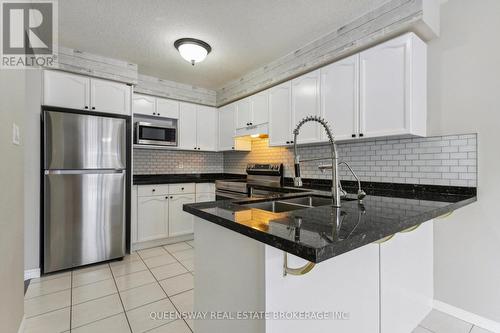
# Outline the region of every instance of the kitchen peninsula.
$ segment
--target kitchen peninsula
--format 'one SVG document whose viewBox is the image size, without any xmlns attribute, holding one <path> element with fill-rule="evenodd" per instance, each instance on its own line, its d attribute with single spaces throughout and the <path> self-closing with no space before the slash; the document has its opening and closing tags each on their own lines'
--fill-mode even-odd
<svg viewBox="0 0 500 333">
<path fill-rule="evenodd" d="M 250 311 L 264 312 L 271 318 L 281 315 L 286 318 L 266 320 L 199 320 L 195 322 L 195 330 L 205 332 L 341 332 L 345 333 L 382 332 L 411 332 L 431 309 L 433 296 L 433 219 L 443 217 L 457 209 L 476 201 L 476 188 L 386 184 L 375 188 L 365 183 L 368 195 L 361 204 L 350 194 L 342 200 L 342 207 L 337 209 L 328 204 L 327 193 L 313 190 L 309 193 L 286 194 L 270 199 L 229 200 L 185 205 L 183 210 L 195 215 L 195 260 L 196 264 L 195 285 L 196 290 L 195 311 L 229 311 L 234 314 Z M 301 313 L 311 316 L 325 312 L 329 314 L 328 319 L 316 320 L 291 319 L 287 317 Z M 356 187 L 346 187 L 351 193 Z"/>
</svg>

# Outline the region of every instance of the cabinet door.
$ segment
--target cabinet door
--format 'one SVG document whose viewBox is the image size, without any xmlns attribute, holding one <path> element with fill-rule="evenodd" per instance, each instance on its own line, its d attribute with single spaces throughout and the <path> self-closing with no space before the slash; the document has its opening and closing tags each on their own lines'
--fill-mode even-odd
<svg viewBox="0 0 500 333">
<path fill-rule="evenodd" d="M 151 196 L 149 197 L 138 197 L 138 206 L 137 211 L 138 215 L 137 226 L 137 240 L 140 242 L 168 237 L 168 200 L 163 196 Z"/>
<path fill-rule="evenodd" d="M 133 113 L 136 114 L 152 115 L 156 115 L 156 98 L 151 96 L 133 93 Z"/>
<path fill-rule="evenodd" d="M 274 87 L 269 90 L 269 146 L 282 146 L 290 143 L 292 139 L 291 118 L 291 82 L 289 81 Z"/>
<path fill-rule="evenodd" d="M 178 126 L 179 134 L 179 147 L 183 149 L 190 150 L 196 150 L 197 148 L 196 136 L 197 124 L 197 114 L 196 105 L 187 103 L 182 103 L 181 101 L 180 105 L 179 120 Z"/>
<path fill-rule="evenodd" d="M 250 98 L 246 98 L 236 102 L 236 128 L 239 129 L 244 128 L 250 125 L 252 121 L 251 107 Z"/>
<path fill-rule="evenodd" d="M 170 237 L 193 233 L 194 216 L 188 213 L 183 211 L 183 205 L 186 204 L 195 202 L 195 194 L 188 194 L 186 195 L 173 195 L 169 197 L 169 235 Z"/>
<path fill-rule="evenodd" d="M 91 102 L 92 110 L 117 114 L 130 115 L 131 93 L 131 87 L 125 84 L 105 80 L 97 79 L 91 79 Z"/>
<path fill-rule="evenodd" d="M 380 280 L 381 302 L 381 332 L 389 333 L 411 332 L 432 309 L 433 295 L 433 221 L 427 221 L 415 230 L 407 233 L 398 233 L 390 240 L 380 245 Z M 395 312 L 399 314 L 394 316 Z"/>
<path fill-rule="evenodd" d="M 258 125 L 268 123 L 269 113 L 269 91 L 267 90 L 254 95 L 250 97 L 251 103 L 252 119 L 251 121 L 252 125 Z"/>
<path fill-rule="evenodd" d="M 226 151 L 233 150 L 235 147 L 234 143 L 235 127 L 234 117 L 236 108 L 236 104 L 232 103 L 225 106 L 219 109 L 219 145 L 218 149 L 221 151 Z"/>
<path fill-rule="evenodd" d="M 196 196 L 196 202 L 208 202 L 215 201 L 216 199 L 215 192 L 213 193 L 197 193 Z"/>
<path fill-rule="evenodd" d="M 197 144 L 198 150 L 209 151 L 215 151 L 217 148 L 217 113 L 216 109 L 212 107 L 202 106 L 197 106 Z"/>
<path fill-rule="evenodd" d="M 410 94 L 410 39 L 406 35 L 374 47 L 360 54 L 360 88 L 360 130 L 364 137 L 373 137 L 403 134 L 408 132 L 410 124 L 409 108 Z"/>
<path fill-rule="evenodd" d="M 322 117 L 326 119 L 332 130 L 334 135 L 337 140 L 343 140 L 350 139 L 358 136 L 359 96 L 358 81 L 359 73 L 359 55 L 355 55 L 325 67 L 321 69 L 321 111 Z M 322 140 L 325 141 L 328 139 L 323 130 L 322 133 Z"/>
<path fill-rule="evenodd" d="M 304 118 L 308 116 L 320 116 L 320 70 L 317 70 L 292 80 L 292 129 Z M 321 137 L 320 125 L 315 122 L 308 122 L 301 127 L 298 139 L 298 143 L 312 143 L 320 141 Z"/>
<path fill-rule="evenodd" d="M 43 104 L 46 105 L 86 110 L 90 108 L 90 79 L 83 76 L 71 74 L 65 72 L 44 70 L 44 84 L 43 88 L 44 94 L 44 100 Z"/>
<path fill-rule="evenodd" d="M 179 119 L 179 103 L 178 101 L 170 100 L 162 98 L 157 98 L 156 101 L 156 115 L 158 116 L 176 119 Z"/>
</svg>

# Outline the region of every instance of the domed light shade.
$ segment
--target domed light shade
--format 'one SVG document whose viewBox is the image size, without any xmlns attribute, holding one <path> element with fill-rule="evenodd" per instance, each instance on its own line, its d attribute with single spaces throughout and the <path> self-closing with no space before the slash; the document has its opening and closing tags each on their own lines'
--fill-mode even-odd
<svg viewBox="0 0 500 333">
<path fill-rule="evenodd" d="M 175 41 L 174 44 L 175 48 L 179 51 L 180 55 L 187 61 L 191 63 L 193 66 L 197 63 L 203 61 L 206 57 L 211 51 L 211 48 L 209 44 L 203 41 L 197 39 L 189 38 L 183 38 Z"/>
</svg>

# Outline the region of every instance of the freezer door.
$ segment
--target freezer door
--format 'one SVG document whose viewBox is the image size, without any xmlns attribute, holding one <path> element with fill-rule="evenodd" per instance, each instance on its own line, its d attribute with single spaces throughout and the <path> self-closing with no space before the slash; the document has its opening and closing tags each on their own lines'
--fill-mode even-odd
<svg viewBox="0 0 500 333">
<path fill-rule="evenodd" d="M 44 111 L 44 146 L 45 150 L 44 163 L 44 169 L 126 169 L 126 123 L 125 119 L 51 111 Z"/>
<path fill-rule="evenodd" d="M 124 171 L 98 171 L 74 173 L 62 171 L 47 172 L 44 177 L 45 187 L 44 236 L 44 273 L 55 271 L 121 257 L 125 256 L 125 181 L 126 177 Z"/>
</svg>

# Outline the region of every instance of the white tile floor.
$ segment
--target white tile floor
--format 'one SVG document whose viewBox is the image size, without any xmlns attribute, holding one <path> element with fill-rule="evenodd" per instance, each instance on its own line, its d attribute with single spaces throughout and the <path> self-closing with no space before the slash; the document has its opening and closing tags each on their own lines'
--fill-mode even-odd
<svg viewBox="0 0 500 333">
<path fill-rule="evenodd" d="M 25 296 L 26 333 L 59 333 L 63 332 L 92 333 L 124 333 L 128 332 L 173 333 L 193 333 L 193 323 L 189 320 L 178 319 L 171 321 L 150 319 L 150 313 L 170 311 L 189 312 L 193 310 L 194 243 L 189 241 L 135 252 L 120 261 L 97 265 L 62 273 L 47 276 L 31 281 Z M 434 309 L 412 333 L 492 333 L 488 331 Z"/>
<path fill-rule="evenodd" d="M 91 266 L 67 272 L 50 275 L 31 280 L 25 298 L 25 333 L 58 333 L 62 332 L 123 333 L 127 332 L 176 333 L 192 333 L 192 322 L 180 319 L 174 320 L 151 320 L 150 312 L 191 312 L 193 305 L 193 276 L 194 272 L 193 253 L 193 242 L 182 242 L 166 246 L 137 251 L 119 261 Z"/>
</svg>

